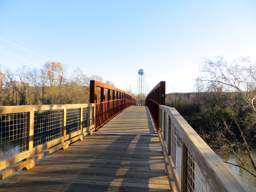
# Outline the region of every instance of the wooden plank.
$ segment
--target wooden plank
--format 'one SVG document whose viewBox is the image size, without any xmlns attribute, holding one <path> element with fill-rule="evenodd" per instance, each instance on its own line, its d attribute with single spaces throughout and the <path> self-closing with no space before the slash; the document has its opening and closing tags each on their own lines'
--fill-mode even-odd
<svg viewBox="0 0 256 192">
<path fill-rule="evenodd" d="M 57 105 L 31 105 L 13 106 L 0 106 L 0 114 L 16 113 L 23 112 L 30 112 L 32 110 L 37 111 L 54 110 L 58 110 L 66 108 L 67 109 L 71 109 L 84 107 L 88 107 L 88 104 L 61 104 Z"/>
<path fill-rule="evenodd" d="M 29 151 L 33 149 L 34 141 L 34 112 L 32 109 L 29 113 L 29 122 L 28 137 L 28 142 L 27 140 L 28 144 L 28 149 Z"/>
</svg>

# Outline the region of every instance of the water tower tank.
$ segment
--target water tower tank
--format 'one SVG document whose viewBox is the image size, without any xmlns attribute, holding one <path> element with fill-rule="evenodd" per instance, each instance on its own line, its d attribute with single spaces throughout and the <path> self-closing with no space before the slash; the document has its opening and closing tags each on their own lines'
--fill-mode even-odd
<svg viewBox="0 0 256 192">
<path fill-rule="evenodd" d="M 138 75 L 144 75 L 144 73 L 143 69 L 139 69 L 138 71 Z"/>
</svg>

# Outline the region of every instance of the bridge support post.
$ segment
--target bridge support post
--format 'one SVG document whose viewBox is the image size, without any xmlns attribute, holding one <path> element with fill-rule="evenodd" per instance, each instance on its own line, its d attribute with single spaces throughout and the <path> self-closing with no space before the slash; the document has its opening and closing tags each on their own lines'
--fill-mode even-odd
<svg viewBox="0 0 256 192">
<path fill-rule="evenodd" d="M 63 150 L 67 149 L 69 146 L 68 142 L 67 144 L 65 140 L 66 140 L 66 134 L 67 136 L 66 127 L 67 117 L 66 119 L 67 115 L 67 110 L 64 106 L 63 113 L 63 126 L 62 135 L 63 133 L 62 142 L 62 146 Z"/>
<path fill-rule="evenodd" d="M 85 139 L 84 138 L 83 124 L 83 109 L 81 106 L 80 111 L 80 124 L 79 124 L 81 132 L 80 139 L 81 140 Z"/>
<path fill-rule="evenodd" d="M 28 138 L 28 150 L 30 151 L 32 150 L 34 146 L 33 147 L 34 143 L 34 110 L 32 110 L 34 109 L 30 110 L 29 115 L 29 123 Z"/>
<path fill-rule="evenodd" d="M 96 119 L 95 114 L 95 105 L 91 104 L 89 104 L 89 121 L 88 130 L 87 130 L 90 135 L 92 135 L 95 130 L 95 117 Z"/>
</svg>

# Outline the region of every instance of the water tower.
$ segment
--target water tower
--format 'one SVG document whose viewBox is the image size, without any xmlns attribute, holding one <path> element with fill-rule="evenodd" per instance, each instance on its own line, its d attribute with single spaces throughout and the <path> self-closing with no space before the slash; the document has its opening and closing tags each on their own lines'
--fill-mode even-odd
<svg viewBox="0 0 256 192">
<path fill-rule="evenodd" d="M 139 105 L 143 105 L 143 101 L 145 96 L 144 83 L 144 73 L 143 69 L 139 69 L 138 72 L 138 81 L 137 79 L 138 83 L 137 81 L 138 91 L 138 99 Z"/>
<path fill-rule="evenodd" d="M 137 84 L 138 88 L 138 94 L 144 94 L 144 73 L 143 69 L 139 69 L 138 72 L 138 86 Z"/>
</svg>

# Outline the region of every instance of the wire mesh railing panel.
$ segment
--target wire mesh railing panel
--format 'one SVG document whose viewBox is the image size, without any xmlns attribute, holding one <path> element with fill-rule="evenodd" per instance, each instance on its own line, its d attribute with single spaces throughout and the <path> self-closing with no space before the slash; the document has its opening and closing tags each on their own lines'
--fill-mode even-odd
<svg viewBox="0 0 256 192">
<path fill-rule="evenodd" d="M 172 126 L 170 125 L 172 125 L 171 118 L 172 117 L 168 116 L 168 132 L 167 136 L 168 140 L 167 138 L 167 143 L 168 155 L 171 155 L 171 148 L 172 138 L 171 134 L 172 130 Z"/>
<path fill-rule="evenodd" d="M 175 167 L 176 165 L 176 132 L 175 127 L 172 127 L 171 132 L 171 154 L 172 160 L 174 164 Z"/>
<path fill-rule="evenodd" d="M 163 129 L 162 124 L 162 112 L 163 114 L 162 110 L 159 110 L 159 128 Z"/>
<path fill-rule="evenodd" d="M 179 179 L 179 181 L 181 181 L 182 173 L 182 140 L 178 137 L 180 136 L 176 135 L 176 156 L 175 154 L 176 158 L 175 162 L 176 166 L 176 172 Z"/>
<path fill-rule="evenodd" d="M 195 188 L 194 176 L 195 168 L 195 162 L 193 157 L 189 151 L 187 151 L 187 192 L 193 192 Z"/>
<path fill-rule="evenodd" d="M 164 110 L 163 117 L 163 130 L 162 128 L 163 135 L 163 139 L 166 140 L 166 113 Z"/>
<path fill-rule="evenodd" d="M 51 110 L 47 111 L 41 111 L 35 112 L 34 117 L 34 124 L 35 122 L 34 129 L 34 146 L 36 146 L 52 140 L 54 139 L 62 136 L 63 120 L 63 110 Z"/>
<path fill-rule="evenodd" d="M 194 163 L 194 191 L 197 192 L 212 192 L 212 191 L 208 183 L 206 178 L 202 173 L 199 166 L 198 165 L 196 161 Z"/>
<path fill-rule="evenodd" d="M 90 112 L 89 107 L 85 107 L 87 108 L 83 108 L 83 116 L 82 127 L 84 128 L 89 127 Z"/>
<path fill-rule="evenodd" d="M 95 110 L 94 106 L 92 107 L 91 108 L 91 112 L 92 114 L 90 118 L 90 122 L 93 124 L 95 124 L 95 120 L 94 115 L 95 117 L 94 112 L 95 114 Z"/>
<path fill-rule="evenodd" d="M 80 129 L 80 125 L 81 119 L 80 120 L 81 113 L 81 109 L 79 108 L 77 109 L 67 109 L 67 113 L 65 114 L 67 114 L 66 123 L 66 129 L 68 134 L 78 130 Z"/>
<path fill-rule="evenodd" d="M 29 113 L 25 112 L 20 113 L 0 114 L 0 157 L 2 152 L 4 157 L 24 151 L 28 149 L 28 139 L 29 119 Z"/>
<path fill-rule="evenodd" d="M 165 143 L 168 144 L 168 142 L 169 136 L 168 138 L 169 130 L 169 125 L 168 127 L 169 121 L 168 115 L 166 112 L 165 123 L 165 131 L 164 129 L 165 137 Z"/>
<path fill-rule="evenodd" d="M 213 191 L 211 190 L 206 178 L 202 173 L 200 169 L 200 168 L 192 155 L 188 150 L 187 152 L 187 175 L 186 173 L 187 179 L 187 192 L 209 192 Z"/>
</svg>

